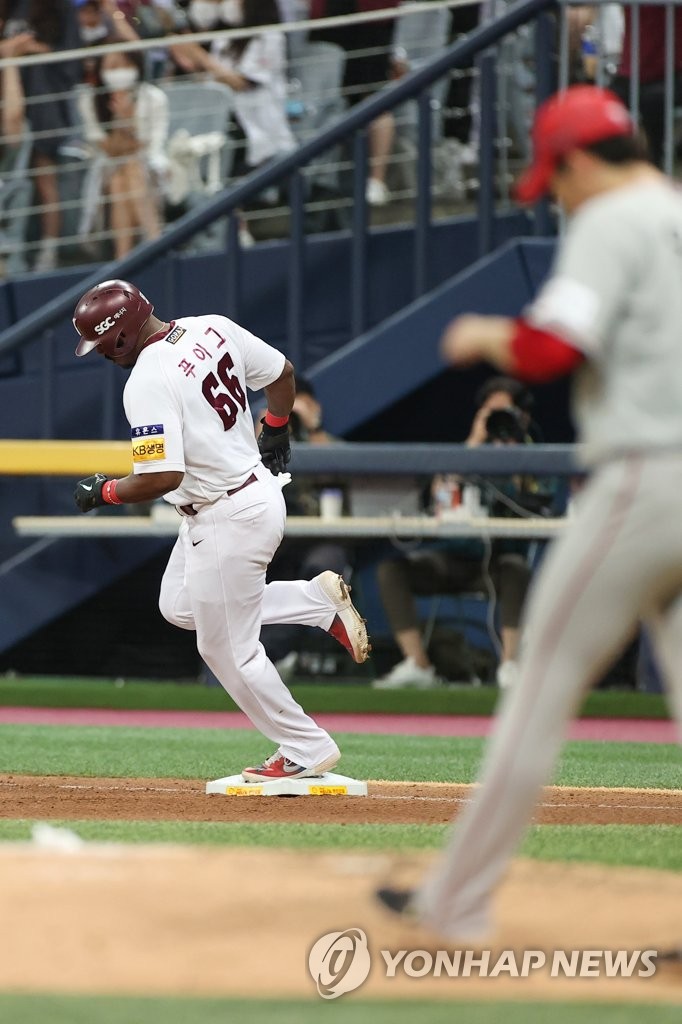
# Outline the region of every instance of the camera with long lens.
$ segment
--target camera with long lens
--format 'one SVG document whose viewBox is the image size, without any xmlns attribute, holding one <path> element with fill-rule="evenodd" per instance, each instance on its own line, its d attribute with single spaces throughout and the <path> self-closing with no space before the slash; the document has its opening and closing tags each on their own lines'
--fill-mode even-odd
<svg viewBox="0 0 682 1024">
<path fill-rule="evenodd" d="M 500 442 L 505 443 L 524 443 L 526 436 L 526 431 L 523 414 L 515 407 L 511 406 L 507 408 L 493 410 L 486 419 L 486 443 Z"/>
</svg>

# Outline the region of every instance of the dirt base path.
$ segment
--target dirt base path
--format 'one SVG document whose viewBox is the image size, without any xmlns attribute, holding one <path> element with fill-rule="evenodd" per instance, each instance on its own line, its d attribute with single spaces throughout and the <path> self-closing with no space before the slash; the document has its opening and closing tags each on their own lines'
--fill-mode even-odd
<svg viewBox="0 0 682 1024">
<path fill-rule="evenodd" d="M 366 823 L 447 824 L 470 797 L 472 786 L 431 783 L 370 782 L 368 798 L 347 797 L 243 798 L 204 795 L 204 780 L 106 778 L 0 775 L 0 818 L 31 819 L 169 820 L 291 822 L 351 824 Z M 535 821 L 545 824 L 682 824 L 682 790 L 547 787 Z"/>
<path fill-rule="evenodd" d="M 385 855 L 175 847 L 86 846 L 82 851 L 66 854 L 19 844 L 0 845 L 0 990 L 136 994 L 318 997 L 306 967 L 309 948 L 324 933 L 358 927 L 367 932 L 372 959 L 370 978 L 358 994 L 363 997 L 427 999 L 576 999 L 682 1003 L 680 968 L 660 966 L 651 978 L 602 977 L 552 978 L 547 967 L 526 978 L 406 977 L 386 978 L 379 950 L 435 950 L 442 944 L 385 914 L 374 902 L 372 892 L 389 878 L 419 878 L 432 855 L 395 858 Z M 679 943 L 682 877 L 668 872 L 517 861 L 500 890 L 497 911 L 499 930 L 492 944 L 494 964 L 501 950 L 544 950 L 550 963 L 555 950 L 658 950 Z"/>
</svg>

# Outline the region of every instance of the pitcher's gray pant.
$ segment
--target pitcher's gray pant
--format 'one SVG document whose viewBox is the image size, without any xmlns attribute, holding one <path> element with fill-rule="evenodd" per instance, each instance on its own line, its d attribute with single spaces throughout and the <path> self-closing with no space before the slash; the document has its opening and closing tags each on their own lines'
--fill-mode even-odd
<svg viewBox="0 0 682 1024">
<path fill-rule="evenodd" d="M 663 453 L 656 455 L 632 455 L 615 460 L 597 470 L 579 498 L 576 518 L 550 550 L 530 592 L 523 634 L 519 684 L 506 692 L 485 757 L 479 789 L 456 823 L 445 853 L 416 894 L 417 911 L 422 922 L 443 936 L 462 941 L 482 938 L 490 931 L 490 900 L 531 818 L 542 786 L 549 781 L 570 719 L 576 714 L 585 692 L 612 662 L 642 619 L 650 623 L 673 710 L 682 730 L 682 454 Z"/>
</svg>

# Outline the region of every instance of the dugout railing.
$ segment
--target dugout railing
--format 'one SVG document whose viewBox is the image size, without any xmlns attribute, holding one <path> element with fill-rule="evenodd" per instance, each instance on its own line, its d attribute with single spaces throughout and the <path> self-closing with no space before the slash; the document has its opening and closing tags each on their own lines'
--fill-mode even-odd
<svg viewBox="0 0 682 1024">
<path fill-rule="evenodd" d="M 406 302 L 424 294 L 427 286 L 426 268 L 431 224 L 431 187 L 430 142 L 432 127 L 431 88 L 439 79 L 474 56 L 478 66 L 480 115 L 479 184 L 477 203 L 479 253 L 491 251 L 495 208 L 495 82 L 496 46 L 520 26 L 534 24 L 536 92 L 540 99 L 552 89 L 552 29 L 549 12 L 555 6 L 547 0 L 520 0 L 499 17 L 485 23 L 423 67 L 358 106 L 320 134 L 285 157 L 252 174 L 171 225 L 159 239 L 141 245 L 122 260 L 99 266 L 50 302 L 0 334 L 0 356 L 13 352 L 21 343 L 55 327 L 71 313 L 75 303 L 85 289 L 107 277 L 133 277 L 223 217 L 229 217 L 226 252 L 225 285 L 228 307 L 239 315 L 239 259 L 238 222 L 235 211 L 272 186 L 286 183 L 288 188 L 291 247 L 288 269 L 288 351 L 294 362 L 301 360 L 306 235 L 304 222 L 305 168 L 318 156 L 343 141 L 351 147 L 354 172 L 351 257 L 352 267 L 349 301 L 353 337 L 362 333 L 367 323 L 368 210 L 365 195 L 368 159 L 366 127 L 380 115 L 414 98 L 418 105 L 418 156 L 413 255 L 413 289 Z M 542 234 L 550 230 L 546 211 L 537 211 L 534 230 Z M 172 265 L 168 265 L 167 296 L 172 294 Z"/>
</svg>

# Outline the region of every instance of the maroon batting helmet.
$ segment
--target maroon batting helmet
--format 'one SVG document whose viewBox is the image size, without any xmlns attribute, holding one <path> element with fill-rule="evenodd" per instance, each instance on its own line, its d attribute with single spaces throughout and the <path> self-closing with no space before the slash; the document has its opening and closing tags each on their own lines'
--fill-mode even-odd
<svg viewBox="0 0 682 1024">
<path fill-rule="evenodd" d="M 81 339 L 75 351 L 77 356 L 84 356 L 98 347 L 104 356 L 121 357 L 131 352 L 136 344 L 141 330 L 152 314 L 154 307 L 136 286 L 123 280 L 111 280 L 100 283 L 84 294 L 79 301 L 74 312 L 73 323 Z"/>
</svg>

